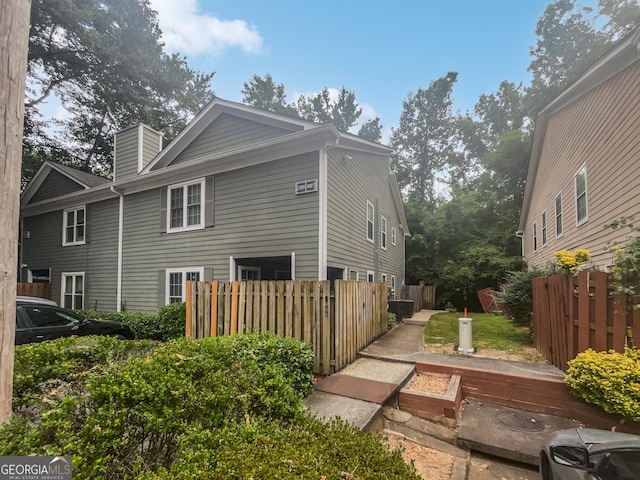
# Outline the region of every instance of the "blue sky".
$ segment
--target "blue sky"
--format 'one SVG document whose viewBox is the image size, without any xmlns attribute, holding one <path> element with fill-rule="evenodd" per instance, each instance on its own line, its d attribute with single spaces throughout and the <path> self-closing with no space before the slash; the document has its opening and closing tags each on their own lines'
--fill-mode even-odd
<svg viewBox="0 0 640 480">
<path fill-rule="evenodd" d="M 535 25 L 550 0 L 507 0 L 409 1 L 377 2 L 354 0 L 312 2 L 301 0 L 272 1 L 244 0 L 222 1 L 204 0 L 151 0 L 152 7 L 157 10 L 167 49 L 185 54 L 191 66 L 206 72 L 215 71 L 212 86 L 218 97 L 240 102 L 243 84 L 255 74 L 262 76 L 270 73 L 276 82 L 284 84 L 290 102 L 302 94 L 309 95 L 325 87 L 338 90 L 343 86 L 354 92 L 366 118 L 380 117 L 387 138 L 390 126 L 396 126 L 407 94 L 452 71 L 460 73 L 454 89 L 454 108 L 461 111 L 472 110 L 480 94 L 495 92 L 503 79 L 529 84 L 530 76 L 526 69 L 531 61 L 529 47 L 535 44 Z"/>
</svg>

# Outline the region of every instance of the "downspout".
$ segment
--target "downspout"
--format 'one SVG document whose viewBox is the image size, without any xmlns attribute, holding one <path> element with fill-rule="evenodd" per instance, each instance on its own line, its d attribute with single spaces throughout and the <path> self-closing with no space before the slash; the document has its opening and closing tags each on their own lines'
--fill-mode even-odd
<svg viewBox="0 0 640 480">
<path fill-rule="evenodd" d="M 327 150 L 336 146 L 337 144 L 325 146 L 319 150 L 319 168 L 318 191 L 319 207 L 318 214 L 319 218 L 318 229 L 318 280 L 327 280 L 327 243 L 328 189 L 328 159 Z"/>
<path fill-rule="evenodd" d="M 379 234 L 380 236 L 379 227 L 380 229 L 379 220 L 379 211 L 378 198 L 376 198 L 374 204 L 374 254 L 374 282 L 378 282 L 381 281 L 379 277 Z"/>
<path fill-rule="evenodd" d="M 110 189 L 113 193 L 119 195 L 119 210 L 118 233 L 118 243 L 117 266 L 117 306 L 116 311 L 121 313 L 122 301 L 122 287 L 123 265 L 123 230 L 124 218 L 123 220 L 124 212 L 124 195 L 115 189 L 112 185 Z"/>
</svg>

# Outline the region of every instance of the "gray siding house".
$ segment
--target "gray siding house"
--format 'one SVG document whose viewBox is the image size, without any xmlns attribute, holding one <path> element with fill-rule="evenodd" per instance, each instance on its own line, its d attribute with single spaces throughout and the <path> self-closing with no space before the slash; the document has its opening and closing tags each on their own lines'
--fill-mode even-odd
<svg viewBox="0 0 640 480">
<path fill-rule="evenodd" d="M 395 176 L 390 173 L 389 148 L 336 130 L 332 125 L 320 125 L 216 98 L 163 150 L 161 134 L 142 124 L 116 133 L 113 182 L 50 162 L 44 164 L 21 195 L 21 281 L 51 281 L 53 298 L 68 307 L 104 310 L 156 311 L 162 305 L 183 300 L 185 280 L 273 280 L 350 279 L 387 282 L 392 292 L 404 283 L 405 238 L 409 233 Z"/>
</svg>

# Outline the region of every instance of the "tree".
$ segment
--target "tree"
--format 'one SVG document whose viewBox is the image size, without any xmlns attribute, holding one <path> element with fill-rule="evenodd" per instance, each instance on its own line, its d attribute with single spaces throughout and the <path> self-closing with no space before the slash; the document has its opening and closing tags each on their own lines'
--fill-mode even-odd
<svg viewBox="0 0 640 480">
<path fill-rule="evenodd" d="M 600 15 L 608 17 L 608 21 L 604 27 L 605 33 L 612 39 L 617 39 L 624 36 L 633 30 L 637 26 L 640 19 L 640 7 L 637 3 L 637 0 L 599 0 L 598 4 Z"/>
<path fill-rule="evenodd" d="M 0 191 L 0 244 L 2 245 L 0 259 L 0 423 L 8 422 L 11 414 L 12 399 L 15 331 L 18 234 L 20 170 L 21 160 L 22 124 L 24 113 L 24 105 L 23 101 L 27 66 L 27 52 L 29 25 L 29 0 L 3 0 L 0 6 L 0 62 L 3 66 L 0 75 L 0 115 L 3 127 L 0 134 L 0 180 L 2 184 Z"/>
<path fill-rule="evenodd" d="M 392 130 L 390 143 L 394 151 L 392 155 L 392 163 L 396 170 L 401 188 L 408 188 L 410 198 L 429 204 L 435 205 L 435 191 L 434 186 L 437 174 L 441 172 L 454 152 L 457 131 L 455 119 L 452 113 L 452 88 L 457 79 L 457 73 L 451 71 L 445 76 L 432 82 L 427 89 L 420 88 L 416 93 L 409 93 L 404 102 L 398 128 Z"/>
<path fill-rule="evenodd" d="M 535 47 L 531 47 L 531 54 L 534 58 L 528 69 L 533 75 L 532 82 L 527 91 L 528 110 L 533 117 L 572 80 L 603 54 L 610 44 L 606 35 L 594 27 L 597 17 L 591 8 L 576 5 L 575 0 L 556 0 L 549 4 L 537 24 L 535 32 L 538 38 Z"/>
<path fill-rule="evenodd" d="M 244 103 L 255 107 L 304 119 L 310 121 L 323 124 L 332 124 L 340 131 L 347 132 L 355 126 L 363 111 L 356 102 L 355 93 L 342 87 L 336 100 L 332 99 L 332 92 L 326 87 L 314 95 L 307 97 L 301 95 L 294 103 L 287 103 L 284 85 L 275 83 L 268 73 L 264 78 L 254 75 L 250 81 L 245 83 L 242 91 Z M 364 123 L 358 132 L 358 136 L 373 141 L 379 141 L 382 136 L 382 127 L 379 123 L 379 117 Z"/>
<path fill-rule="evenodd" d="M 504 132 L 508 130 L 517 130 L 523 127 L 527 116 L 524 104 L 524 93 L 522 84 L 516 85 L 505 80 L 500 85 L 498 91 L 489 95 L 481 94 L 475 106 L 474 111 L 486 130 L 487 135 L 491 137 L 496 137 Z"/>
<path fill-rule="evenodd" d="M 254 75 L 249 82 L 245 82 L 242 92 L 243 96 L 243 102 L 258 108 L 288 115 L 294 117 L 298 117 L 298 113 L 293 105 L 287 104 L 286 99 L 285 86 L 281 83 L 276 85 L 269 73 L 264 78 Z"/>
<path fill-rule="evenodd" d="M 185 126 L 191 116 L 201 109 L 214 95 L 209 86 L 213 74 L 202 74 L 187 67 L 185 58 L 164 53 L 156 14 L 149 6 L 148 0 L 113 0 L 109 2 L 74 0 L 34 0 L 31 9 L 32 18 L 29 42 L 28 91 L 26 105 L 25 152 L 26 164 L 31 171 L 54 151 L 58 151 L 63 162 L 91 172 L 107 176 L 112 168 L 113 133 L 134 123 L 143 122 L 160 131 L 170 140 Z M 43 119 L 39 110 L 43 102 L 52 97 L 57 98 L 69 114 L 62 120 Z M 46 135 L 52 128 L 58 129 L 55 137 Z"/>
</svg>

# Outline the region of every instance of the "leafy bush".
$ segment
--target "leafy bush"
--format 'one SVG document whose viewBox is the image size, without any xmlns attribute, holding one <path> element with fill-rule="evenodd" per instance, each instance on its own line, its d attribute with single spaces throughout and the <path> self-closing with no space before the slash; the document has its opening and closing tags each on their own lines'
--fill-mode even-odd
<svg viewBox="0 0 640 480">
<path fill-rule="evenodd" d="M 310 347 L 295 340 L 266 334 L 249 334 L 196 340 L 183 338 L 160 345 L 149 342 L 124 342 L 106 337 L 73 337 L 16 348 L 16 367 L 23 379 L 17 381 L 33 386 L 46 377 L 51 382 L 81 374 L 86 388 L 67 397 L 44 393 L 16 412 L 9 423 L 0 428 L 0 455 L 73 455 L 74 474 L 79 478 L 121 479 L 218 478 L 342 478 L 344 472 L 353 472 L 357 478 L 387 479 L 394 478 L 418 479 L 413 468 L 403 462 L 399 451 L 388 451 L 378 439 L 338 420 L 328 425 L 304 415 L 301 397 L 312 388 L 311 370 L 315 362 Z"/>
<path fill-rule="evenodd" d="M 91 369 L 106 367 L 113 362 L 120 362 L 132 356 L 144 356 L 154 348 L 154 344 L 144 341 L 124 341 L 104 336 L 85 336 L 81 337 L 68 337 L 37 343 L 15 346 L 13 401 L 14 408 L 26 404 L 41 392 L 39 384 L 47 380 L 53 379 L 67 381 L 74 376 Z"/>
<path fill-rule="evenodd" d="M 640 350 L 636 349 L 626 348 L 624 353 L 608 352 L 596 352 L 590 349 L 580 354 L 574 359 L 569 362 L 569 367 L 566 377 L 566 382 L 574 394 L 590 403 L 600 406 L 605 412 L 618 414 L 635 421 L 640 421 Z"/>
<path fill-rule="evenodd" d="M 532 279 L 548 275 L 554 270 L 550 267 L 547 268 L 534 268 L 527 270 L 512 272 L 508 272 L 506 281 L 503 286 L 504 290 L 497 293 L 497 298 L 499 302 L 506 307 L 510 314 L 513 323 L 517 326 L 531 326 L 531 315 L 533 310 L 532 289 Z"/>
<path fill-rule="evenodd" d="M 77 313 L 91 319 L 102 319 L 127 323 L 132 329 L 137 339 L 162 340 L 162 333 L 157 314 L 147 314 L 135 312 L 106 312 L 90 310 L 76 310 Z"/>
<path fill-rule="evenodd" d="M 138 480 L 201 479 L 242 478 L 264 479 L 283 478 L 337 479 L 342 478 L 384 479 L 397 478 L 418 480 L 414 467 L 404 463 L 399 450 L 391 451 L 386 449 L 381 438 L 365 433 L 341 421 L 335 421 L 328 425 L 306 416 L 291 424 L 283 425 L 267 419 L 261 419 L 227 425 L 220 431 L 205 430 L 196 425 L 181 438 L 180 449 L 176 462 L 171 468 L 142 474 Z"/>
<path fill-rule="evenodd" d="M 9 425 L 0 430 L 0 455 L 55 454 L 69 454 L 74 456 L 74 472 L 81 478 L 120 478 L 160 467 L 170 468 L 176 459 L 181 438 L 195 425 L 205 430 L 218 431 L 230 424 L 247 422 L 262 417 L 278 422 L 289 422 L 302 417 L 302 391 L 308 391 L 312 382 L 306 376 L 315 362 L 309 347 L 292 340 L 273 336 L 253 335 L 213 338 L 201 340 L 182 339 L 159 346 L 145 358 L 131 356 L 122 363 L 104 364 L 96 371 L 85 371 L 86 392 L 60 399 L 44 396 L 30 405 L 37 410 L 21 416 L 16 414 Z M 67 375 L 72 368 L 61 368 L 49 371 L 51 375 Z M 37 360 L 49 354 L 45 348 L 45 355 L 31 355 L 30 360 Z M 64 339 L 72 344 L 89 337 Z M 292 361 L 298 353 L 302 360 Z M 21 352 L 16 350 L 16 359 L 20 358 Z"/>
<path fill-rule="evenodd" d="M 627 238 L 627 242 L 622 246 L 618 243 L 614 243 L 609 250 L 613 255 L 614 264 L 611 269 L 611 273 L 615 293 L 625 293 L 628 297 L 628 306 L 632 309 L 636 309 L 640 308 L 640 265 L 640 226 L 632 224 L 634 217 L 624 217 L 605 226 L 605 228 L 620 229 L 628 229 L 630 234 Z"/>
<path fill-rule="evenodd" d="M 166 305 L 160 308 L 158 312 L 158 321 L 161 338 L 162 340 L 166 340 L 180 338 L 185 336 L 186 326 L 186 304 L 183 302 L 179 302 Z"/>
</svg>

